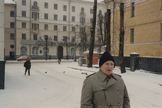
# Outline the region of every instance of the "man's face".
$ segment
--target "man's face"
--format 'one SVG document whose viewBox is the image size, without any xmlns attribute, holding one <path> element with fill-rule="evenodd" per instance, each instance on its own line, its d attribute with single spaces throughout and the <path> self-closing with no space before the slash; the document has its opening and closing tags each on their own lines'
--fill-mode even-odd
<svg viewBox="0 0 162 108">
<path fill-rule="evenodd" d="M 106 61 L 100 68 L 103 73 L 109 76 L 112 74 L 114 67 L 114 62 L 109 60 L 110 61 Z"/>
</svg>

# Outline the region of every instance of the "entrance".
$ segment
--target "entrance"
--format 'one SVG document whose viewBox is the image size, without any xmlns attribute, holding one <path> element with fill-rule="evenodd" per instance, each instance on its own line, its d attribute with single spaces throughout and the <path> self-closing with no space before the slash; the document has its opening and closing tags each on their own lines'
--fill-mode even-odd
<svg viewBox="0 0 162 108">
<path fill-rule="evenodd" d="M 14 58 L 14 52 L 10 52 L 10 60 L 13 60 Z"/>
<path fill-rule="evenodd" d="M 63 58 L 63 47 L 62 46 L 58 46 L 58 58 Z"/>
</svg>

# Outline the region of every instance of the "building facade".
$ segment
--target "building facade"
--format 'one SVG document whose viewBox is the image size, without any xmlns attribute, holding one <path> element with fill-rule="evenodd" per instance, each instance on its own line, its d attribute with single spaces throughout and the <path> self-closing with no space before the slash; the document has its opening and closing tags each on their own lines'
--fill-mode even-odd
<svg viewBox="0 0 162 108">
<path fill-rule="evenodd" d="M 15 57 L 17 57 L 23 55 L 27 55 L 32 57 L 33 58 L 42 58 L 49 57 L 49 56 L 53 58 L 73 58 L 75 54 L 75 48 L 76 50 L 76 56 L 78 57 L 83 56 L 83 52 L 85 51 L 82 46 L 83 46 L 82 39 L 81 39 L 79 34 L 83 31 L 85 31 L 85 26 L 90 28 L 91 27 L 91 23 L 93 16 L 93 2 L 84 1 L 80 0 L 48 0 L 44 1 L 36 0 L 14 0 L 14 1 L 16 5 L 16 11 L 15 32 L 14 31 L 14 30 L 10 28 L 6 31 L 6 35 L 10 36 L 11 35 L 8 31 L 15 34 L 15 42 L 10 40 L 10 44 L 15 45 L 15 47 L 13 48 L 6 49 L 6 53 L 12 52 L 11 49 L 15 51 Z M 102 10 L 103 14 L 106 9 L 105 5 L 101 3 L 99 3 L 98 2 L 97 13 Z M 96 44 L 94 51 L 98 51 L 100 47 Z M 8 26 L 9 22 L 6 22 L 6 27 Z M 13 18 L 14 19 L 10 19 L 10 22 L 15 19 Z M 14 9 L 14 6 L 10 8 Z M 6 7 L 7 9 L 7 5 L 6 3 Z"/>
<path fill-rule="evenodd" d="M 125 7 L 124 12 L 124 29 L 125 33 L 124 38 L 124 54 L 125 56 L 129 55 L 133 52 L 135 52 L 139 53 L 140 56 L 144 56 L 161 57 L 162 55 L 162 8 L 162 0 L 124 0 L 123 2 Z M 118 55 L 119 49 L 119 32 L 120 22 L 120 18 L 119 5 L 118 7 L 119 2 L 117 2 L 113 12 L 113 2 L 110 1 L 112 0 L 108 0 L 107 3 L 108 8 L 111 8 L 112 12 L 111 13 L 112 26 L 111 27 L 112 50 L 113 55 Z"/>
<path fill-rule="evenodd" d="M 16 36 L 16 30 L 15 28 L 16 24 L 15 26 L 16 22 L 16 10 L 15 12 L 16 7 L 15 2 L 11 1 L 9 2 L 5 1 L 5 6 L 4 4 L 5 11 L 4 18 L 5 24 L 4 22 L 5 30 L 4 28 L 5 39 L 4 37 L 5 43 L 4 47 L 5 49 L 5 59 L 14 59 L 15 55 L 15 51 L 16 39 L 15 40 Z"/>
</svg>

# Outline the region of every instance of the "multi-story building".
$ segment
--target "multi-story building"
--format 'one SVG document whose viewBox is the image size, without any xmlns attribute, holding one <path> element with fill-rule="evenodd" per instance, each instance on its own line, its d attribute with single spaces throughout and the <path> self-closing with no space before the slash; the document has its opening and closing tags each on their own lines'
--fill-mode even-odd
<svg viewBox="0 0 162 108">
<path fill-rule="evenodd" d="M 162 8 L 162 0 L 123 0 L 124 6 L 125 6 L 124 13 L 124 28 L 125 32 L 124 39 L 125 37 L 124 46 L 124 56 L 129 55 L 133 52 L 135 52 L 139 53 L 140 56 L 148 56 L 161 57 L 162 55 Z M 119 49 L 119 36 L 120 18 L 120 14 L 118 4 L 120 0 L 117 2 L 116 3 L 115 8 L 115 12 L 113 12 L 113 4 L 112 0 L 104 0 L 107 2 L 107 6 L 112 9 L 111 16 L 111 22 L 112 26 L 111 28 L 112 50 L 113 48 L 112 52 L 114 55 L 118 55 Z M 112 14 L 115 13 L 114 15 Z"/>
<path fill-rule="evenodd" d="M 5 24 L 4 22 L 5 26 L 4 24 L 5 28 L 4 30 L 5 38 L 5 46 L 4 44 L 5 52 L 5 59 L 14 59 L 15 55 L 15 51 L 16 39 L 15 40 L 16 34 L 16 30 L 15 28 L 16 24 L 15 26 L 16 22 L 16 13 L 15 9 L 16 11 L 16 6 L 14 1 L 5 1 L 4 10 L 5 10 L 4 13 L 4 18 Z"/>
<path fill-rule="evenodd" d="M 75 53 L 75 48 L 76 50 L 76 56 L 82 56 L 84 50 L 82 46 L 83 45 L 82 40 L 80 36 L 81 32 L 85 32 L 85 25 L 86 27 L 90 27 L 93 16 L 93 7 L 94 3 L 92 2 L 80 0 L 48 0 L 44 1 L 38 0 L 14 0 L 14 1 L 16 5 L 16 10 L 14 15 L 16 15 L 16 21 L 14 21 L 14 17 L 9 16 L 12 10 L 14 11 L 14 6 L 9 8 L 7 4 L 5 5 L 6 9 L 6 16 L 4 16 L 9 18 L 6 21 L 10 19 L 10 21 L 6 22 L 6 42 L 7 40 L 6 47 L 6 52 L 7 56 L 11 53 L 9 52 L 15 51 L 15 55 L 17 56 L 24 55 L 32 56 L 32 58 L 43 58 L 47 55 L 52 57 L 53 58 L 61 57 L 62 58 L 71 58 L 73 57 Z M 98 3 L 97 12 L 97 13 L 102 10 L 103 14 L 106 9 L 105 5 L 102 3 Z M 12 29 L 11 26 L 11 22 L 13 22 L 16 30 Z M 94 50 L 95 51 L 99 50 L 100 49 L 97 45 Z M 10 47 L 9 43 L 14 46 L 16 47 L 13 48 L 8 48 Z M 12 41 L 13 36 L 15 40 Z"/>
</svg>

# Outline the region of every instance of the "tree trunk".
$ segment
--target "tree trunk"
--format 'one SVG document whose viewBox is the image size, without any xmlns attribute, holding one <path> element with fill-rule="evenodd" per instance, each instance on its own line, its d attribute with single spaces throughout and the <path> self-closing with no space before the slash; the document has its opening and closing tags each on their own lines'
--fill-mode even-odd
<svg viewBox="0 0 162 108">
<path fill-rule="evenodd" d="M 102 44 L 106 45 L 106 41 L 107 31 L 106 21 L 107 23 L 107 12 L 105 12 L 104 27 L 104 43 Z"/>
<path fill-rule="evenodd" d="M 106 35 L 107 33 L 106 40 L 106 51 L 110 52 L 111 50 L 111 41 L 110 32 L 111 20 L 110 21 L 111 17 L 111 9 L 107 9 L 107 18 L 106 23 L 107 31 Z"/>
<path fill-rule="evenodd" d="M 96 20 L 96 16 L 97 4 L 97 0 L 94 0 L 94 4 L 93 13 L 93 20 L 91 33 L 90 42 L 89 52 L 88 63 L 88 67 L 92 67 L 93 53 L 94 48 L 95 34 Z"/>
<path fill-rule="evenodd" d="M 124 3 L 120 3 L 120 36 L 119 49 L 119 61 L 121 73 L 125 73 L 126 72 L 125 68 L 123 55 L 124 53 Z"/>
</svg>

